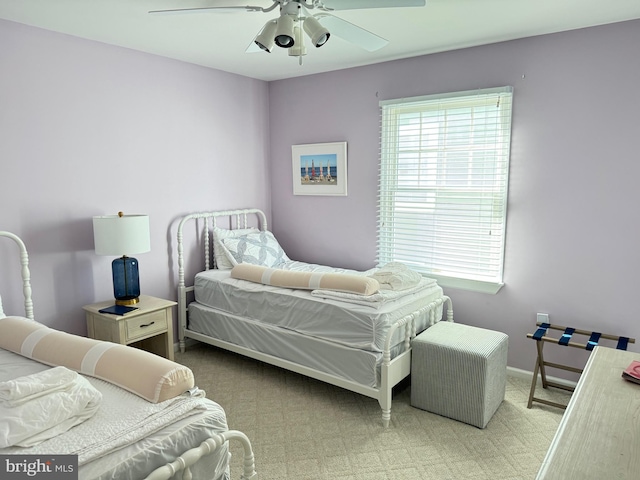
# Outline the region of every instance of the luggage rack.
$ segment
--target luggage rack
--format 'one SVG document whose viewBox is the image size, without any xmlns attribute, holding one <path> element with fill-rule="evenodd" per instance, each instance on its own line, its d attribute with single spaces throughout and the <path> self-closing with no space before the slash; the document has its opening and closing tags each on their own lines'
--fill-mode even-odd
<svg viewBox="0 0 640 480">
<path fill-rule="evenodd" d="M 534 334 L 529 333 L 526 337 L 536 340 L 537 356 L 527 408 L 531 408 L 534 401 L 559 408 L 566 409 L 566 405 L 541 398 L 535 397 L 535 391 L 539 372 L 540 374 L 543 388 L 553 387 L 568 391 L 573 392 L 575 387 L 548 380 L 546 374 L 545 366 L 581 374 L 583 369 L 545 361 L 543 355 L 543 347 L 545 343 L 552 343 L 558 345 L 584 349 L 591 352 L 601 339 L 617 342 L 615 349 L 626 350 L 629 343 L 635 343 L 635 339 L 627 337 L 619 336 L 597 332 L 591 332 L 570 327 L 555 325 L 544 322 L 536 322 L 538 328 Z M 583 343 L 573 341 L 574 334 L 589 338 Z M 562 335 L 557 338 L 548 335 L 549 330 L 563 331 Z"/>
</svg>

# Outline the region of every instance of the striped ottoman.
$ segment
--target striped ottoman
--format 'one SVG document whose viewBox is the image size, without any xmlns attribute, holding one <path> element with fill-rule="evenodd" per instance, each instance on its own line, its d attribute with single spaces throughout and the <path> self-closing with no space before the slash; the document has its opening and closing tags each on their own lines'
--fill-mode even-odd
<svg viewBox="0 0 640 480">
<path fill-rule="evenodd" d="M 503 333 L 452 322 L 440 321 L 426 330 L 415 338 L 412 343 L 411 378 L 411 405 L 418 408 L 463 422 L 480 428 L 484 428 L 500 405 L 505 395 L 508 336 Z"/>
</svg>

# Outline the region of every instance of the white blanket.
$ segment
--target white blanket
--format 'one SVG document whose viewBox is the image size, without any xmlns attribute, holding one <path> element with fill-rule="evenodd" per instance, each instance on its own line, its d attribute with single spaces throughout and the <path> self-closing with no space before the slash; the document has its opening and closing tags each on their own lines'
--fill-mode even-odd
<svg viewBox="0 0 640 480">
<path fill-rule="evenodd" d="M 386 264 L 374 273 L 369 276 L 379 282 L 381 289 L 394 290 L 405 290 L 414 287 L 419 284 L 422 275 L 412 270 L 405 264 L 398 262 L 391 262 Z"/>
<path fill-rule="evenodd" d="M 64 367 L 56 367 L 41 372 L 0 383 L 0 448 L 15 446 L 28 447 L 33 446 L 62 433 L 92 417 L 99 408 L 102 396 L 85 378 Z"/>
</svg>

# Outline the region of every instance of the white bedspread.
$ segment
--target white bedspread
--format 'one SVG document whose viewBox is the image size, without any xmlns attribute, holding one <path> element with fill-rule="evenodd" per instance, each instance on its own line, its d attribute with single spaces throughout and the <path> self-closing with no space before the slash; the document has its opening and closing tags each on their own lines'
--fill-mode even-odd
<svg viewBox="0 0 640 480">
<path fill-rule="evenodd" d="M 182 396 L 159 403 L 153 404 L 110 383 L 94 378 L 85 378 L 103 395 L 103 402 L 97 413 L 87 421 L 56 437 L 29 448 L 10 447 L 3 450 L 2 454 L 44 454 L 54 452 L 58 454 L 73 454 L 79 456 L 79 465 L 82 465 L 108 452 L 131 444 L 173 422 L 207 409 L 199 397 Z"/>
<path fill-rule="evenodd" d="M 30 447 L 61 434 L 89 419 L 97 412 L 103 395 L 86 379 L 75 372 L 63 367 L 55 367 L 47 370 L 0 383 L 0 449 L 13 446 Z"/>
</svg>

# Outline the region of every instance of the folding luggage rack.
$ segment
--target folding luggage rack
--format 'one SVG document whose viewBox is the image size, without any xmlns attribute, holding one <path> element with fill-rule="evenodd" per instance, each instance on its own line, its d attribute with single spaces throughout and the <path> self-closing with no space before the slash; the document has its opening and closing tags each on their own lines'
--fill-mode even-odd
<svg viewBox="0 0 640 480">
<path fill-rule="evenodd" d="M 545 343 L 550 342 L 554 344 L 584 349 L 591 352 L 601 339 L 605 339 L 617 342 L 616 349 L 626 350 L 629 343 L 635 343 L 635 339 L 627 337 L 619 336 L 597 332 L 591 332 L 570 327 L 555 325 L 544 322 L 537 322 L 538 328 L 534 334 L 529 333 L 526 337 L 536 340 L 537 356 L 527 408 L 531 408 L 533 401 L 556 407 L 566 409 L 566 405 L 536 397 L 535 392 L 539 372 L 540 374 L 543 388 L 553 387 L 573 392 L 575 387 L 548 380 L 546 374 L 546 366 L 581 374 L 584 370 L 574 367 L 545 361 L 543 355 L 543 347 Z M 563 331 L 562 335 L 558 339 L 547 335 L 550 330 Z M 586 343 L 573 342 L 574 335 L 589 337 Z"/>
</svg>

